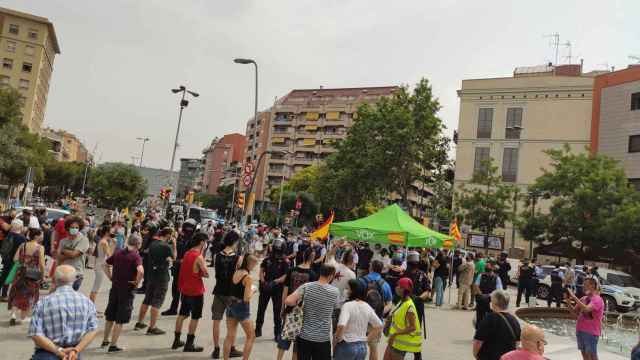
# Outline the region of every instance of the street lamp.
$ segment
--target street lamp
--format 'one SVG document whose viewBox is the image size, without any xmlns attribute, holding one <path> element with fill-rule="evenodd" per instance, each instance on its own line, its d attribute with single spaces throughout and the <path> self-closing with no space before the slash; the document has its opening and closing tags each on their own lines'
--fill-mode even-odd
<svg viewBox="0 0 640 360">
<path fill-rule="evenodd" d="M 174 184 L 174 176 L 173 172 L 176 152 L 178 144 L 178 140 L 179 136 L 182 117 L 183 112 L 184 108 L 188 106 L 189 101 L 185 99 L 188 92 L 194 98 L 199 96 L 199 93 L 192 91 L 188 90 L 185 86 L 182 85 L 177 88 L 170 90 L 175 94 L 182 93 L 181 99 L 179 103 L 179 113 L 178 122 L 174 144 L 172 154 L 170 168 L 170 185 L 175 189 L 171 193 L 173 197 L 177 190 L 177 184 Z"/>
<path fill-rule="evenodd" d="M 278 209 L 276 226 L 279 226 L 280 224 L 281 209 L 283 192 L 283 185 L 285 178 L 285 172 L 283 168 L 283 170 L 282 176 L 281 180 L 279 196 Z M 292 155 L 292 153 L 288 151 L 285 150 L 278 152 L 284 156 L 288 155 Z"/>
<path fill-rule="evenodd" d="M 258 65 L 256 61 L 252 59 L 242 58 L 234 58 L 234 63 L 247 65 L 248 64 L 253 64 L 255 71 L 255 89 L 254 112 L 254 119 L 257 123 L 258 115 L 257 117 L 258 109 Z M 243 229 L 246 221 L 246 213 L 247 205 L 249 201 L 248 200 L 245 204 L 243 211 L 242 219 L 240 224 Z M 252 180 L 251 186 L 249 189 L 249 195 L 252 191 L 253 185 L 255 179 L 255 175 Z M 259 160 L 261 160 L 263 156 L 267 152 L 263 152 Z M 254 145 L 256 140 L 255 131 L 254 129 Z M 256 169 L 259 169 L 260 161 L 258 162 Z M 257 129 L 257 126 L 254 128 Z"/>
<path fill-rule="evenodd" d="M 144 154 L 145 145 L 150 139 L 147 137 L 137 137 L 136 139 L 140 141 L 142 141 L 142 147 L 141 154 L 139 160 L 139 167 L 142 167 L 143 158 Z"/>
</svg>

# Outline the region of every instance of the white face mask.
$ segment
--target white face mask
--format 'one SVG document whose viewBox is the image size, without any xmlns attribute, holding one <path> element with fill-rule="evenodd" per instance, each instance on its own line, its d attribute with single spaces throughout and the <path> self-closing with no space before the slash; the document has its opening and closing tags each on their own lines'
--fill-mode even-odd
<svg viewBox="0 0 640 360">
<path fill-rule="evenodd" d="M 69 230 L 69 234 L 74 236 L 78 234 L 79 233 L 79 229 L 77 228 L 70 228 Z"/>
<path fill-rule="evenodd" d="M 118 228 L 117 232 L 119 233 L 117 234 L 124 234 L 124 228 Z"/>
</svg>

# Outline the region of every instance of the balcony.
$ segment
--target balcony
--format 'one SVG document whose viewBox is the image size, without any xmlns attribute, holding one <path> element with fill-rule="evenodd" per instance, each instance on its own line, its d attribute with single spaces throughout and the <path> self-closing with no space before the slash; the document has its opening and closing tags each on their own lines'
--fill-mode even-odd
<svg viewBox="0 0 640 360">
<path fill-rule="evenodd" d="M 310 165 L 314 163 L 315 159 L 316 158 L 306 157 L 304 158 L 294 158 L 293 163 L 296 164 L 303 164 Z"/>
</svg>

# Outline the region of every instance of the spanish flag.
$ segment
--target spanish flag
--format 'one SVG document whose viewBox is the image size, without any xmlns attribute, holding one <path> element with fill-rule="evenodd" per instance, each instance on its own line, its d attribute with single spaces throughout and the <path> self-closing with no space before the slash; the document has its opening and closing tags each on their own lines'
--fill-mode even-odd
<svg viewBox="0 0 640 360">
<path fill-rule="evenodd" d="M 334 219 L 334 213 L 332 210 L 331 213 L 329 217 L 310 234 L 310 239 L 326 240 L 328 238 L 330 225 L 331 225 Z"/>
<path fill-rule="evenodd" d="M 461 241 L 462 237 L 457 224 L 457 219 L 454 219 L 451 224 L 450 226 L 450 230 L 449 235 L 450 235 L 458 241 Z"/>
</svg>

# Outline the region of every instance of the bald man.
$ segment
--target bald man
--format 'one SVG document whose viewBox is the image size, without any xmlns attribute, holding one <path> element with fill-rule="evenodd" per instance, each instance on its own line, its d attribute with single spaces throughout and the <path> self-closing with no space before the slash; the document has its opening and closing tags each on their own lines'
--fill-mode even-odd
<svg viewBox="0 0 640 360">
<path fill-rule="evenodd" d="M 500 359 L 503 360 L 544 360 L 543 353 L 544 355 L 544 347 L 547 343 L 545 339 L 544 331 L 535 325 L 526 325 L 522 330 L 520 339 L 521 343 L 521 348 L 504 354 Z"/>
</svg>

